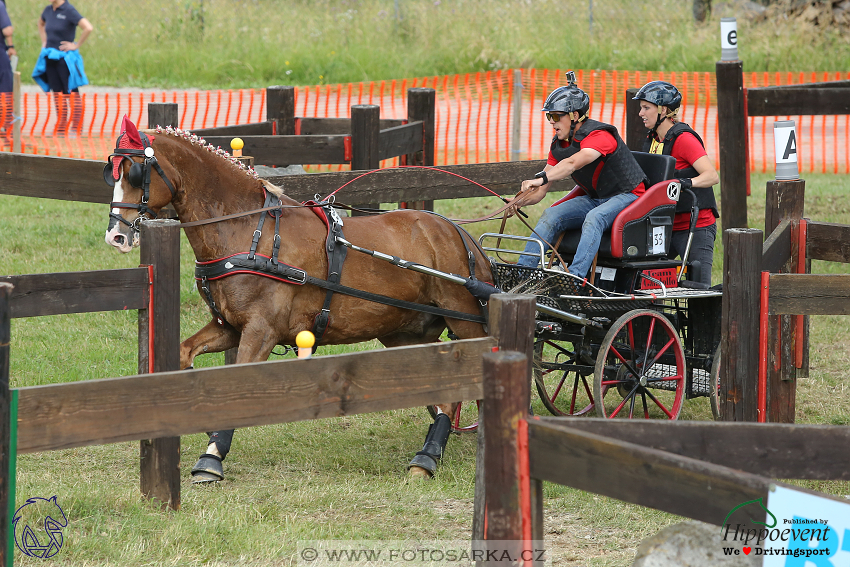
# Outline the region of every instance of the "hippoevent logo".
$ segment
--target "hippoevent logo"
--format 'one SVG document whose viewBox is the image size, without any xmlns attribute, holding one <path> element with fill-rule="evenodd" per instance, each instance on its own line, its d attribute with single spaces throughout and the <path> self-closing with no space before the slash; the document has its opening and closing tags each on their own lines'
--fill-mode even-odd
<svg viewBox="0 0 850 567">
<path fill-rule="evenodd" d="M 769 558 L 790 557 L 802 559 L 802 563 L 792 563 L 801 566 L 808 561 L 820 565 L 834 565 L 827 558 L 825 563 L 818 561 L 834 555 L 837 550 L 837 535 L 824 518 L 809 518 L 794 514 L 779 521 L 774 513 L 764 505 L 762 497 L 739 504 L 728 513 L 721 527 L 721 537 L 724 544 L 738 544 L 733 547 L 724 545 L 723 554 L 728 556 L 741 555 L 749 555 L 762 556 L 767 566 Z M 743 522 L 729 522 L 729 518 L 736 512 L 748 506 L 752 507 L 759 506 L 761 510 L 748 509 L 750 519 L 764 512 L 766 522 L 751 519 Z"/>
<path fill-rule="evenodd" d="M 55 556 L 61 548 L 64 542 L 62 529 L 66 527 L 68 522 L 64 512 L 57 501 L 56 495 L 48 499 L 37 497 L 28 499 L 23 505 L 16 510 L 13 521 L 15 542 L 17 548 L 27 556 L 44 559 Z"/>
</svg>

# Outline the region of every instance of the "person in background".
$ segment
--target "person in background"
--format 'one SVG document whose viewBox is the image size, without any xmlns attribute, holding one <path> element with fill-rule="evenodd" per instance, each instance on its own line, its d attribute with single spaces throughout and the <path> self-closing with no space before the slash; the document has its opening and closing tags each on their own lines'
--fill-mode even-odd
<svg viewBox="0 0 850 567">
<path fill-rule="evenodd" d="M 88 83 L 84 70 L 82 57 L 78 51 L 94 29 L 92 24 L 85 18 L 66 0 L 52 0 L 42 13 L 38 22 L 38 29 L 42 42 L 42 50 L 32 76 L 45 92 L 50 91 L 67 95 L 71 104 L 71 125 L 79 130 L 82 120 L 82 108 L 79 97 L 79 87 Z M 55 97 L 57 113 L 57 133 L 66 134 L 68 127 L 68 105 L 65 96 Z M 75 40 L 77 26 L 81 29 L 80 39 Z"/>
<path fill-rule="evenodd" d="M 690 189 L 696 198 L 699 211 L 693 240 L 688 254 L 690 262 L 699 261 L 701 267 L 698 281 L 710 286 L 714 247 L 717 228 L 716 219 L 719 215 L 712 186 L 719 182 L 719 176 L 706 152 L 703 140 L 690 126 L 676 119 L 682 98 L 677 88 L 670 83 L 662 81 L 652 81 L 643 86 L 633 99 L 640 101 L 639 115 L 649 130 L 642 151 L 657 154 L 670 155 L 676 159 L 676 174 L 684 189 Z M 692 203 L 688 195 L 683 191 L 676 210 L 670 249 L 681 258 L 686 252 L 689 235 Z"/>
<path fill-rule="evenodd" d="M 552 141 L 547 164 L 533 179 L 523 181 L 520 192 L 510 201 L 516 208 L 540 202 L 550 188 L 550 182 L 571 177 L 585 193 L 546 209 L 534 229 L 534 234 L 544 240 L 546 250 L 561 232 L 582 227 L 581 237 L 573 261 L 568 268 L 568 272 L 582 279 L 586 278 L 601 241 L 603 232 L 610 227 L 618 214 L 646 191 L 646 176 L 614 126 L 589 119 L 587 115 L 590 103 L 588 95 L 574 84 L 574 73 L 567 73 L 568 85 L 557 88 L 547 98 L 542 109 L 555 134 Z M 529 242 L 517 264 L 528 267 L 535 267 L 540 263 L 537 243 Z"/>
<path fill-rule="evenodd" d="M 16 55 L 13 39 L 14 30 L 4 2 L 0 1 L 0 31 L 3 37 L 4 49 L 0 57 L 0 133 L 3 137 L 5 146 L 11 146 L 12 122 L 12 101 L 11 94 L 13 90 L 13 72 L 10 61 L 11 57 Z"/>
</svg>

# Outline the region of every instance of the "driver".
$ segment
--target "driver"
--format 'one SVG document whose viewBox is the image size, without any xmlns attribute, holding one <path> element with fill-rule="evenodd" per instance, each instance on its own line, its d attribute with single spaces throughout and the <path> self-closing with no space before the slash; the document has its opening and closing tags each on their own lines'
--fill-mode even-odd
<svg viewBox="0 0 850 567">
<path fill-rule="evenodd" d="M 714 245 L 717 229 L 716 219 L 719 215 L 712 186 L 719 182 L 719 175 L 707 155 L 702 138 L 686 124 L 676 119 L 683 98 L 676 87 L 670 83 L 662 81 L 652 81 L 643 86 L 633 99 L 641 102 L 639 114 L 649 131 L 641 151 L 652 153 L 670 155 L 676 159 L 676 175 L 684 189 L 690 189 L 696 198 L 699 211 L 689 254 L 689 261 L 699 261 L 701 266 L 698 281 L 710 285 L 713 260 Z M 690 215 L 691 199 L 685 197 L 685 193 L 677 205 L 671 241 L 671 252 L 683 258 L 686 252 L 690 230 Z"/>
<path fill-rule="evenodd" d="M 614 126 L 593 120 L 587 117 L 590 104 L 589 96 L 575 85 L 575 74 L 568 72 L 568 85 L 557 88 L 547 98 L 542 109 L 554 132 L 547 163 L 543 171 L 536 174 L 533 179 L 523 181 L 520 192 L 509 202 L 514 206 L 509 212 L 540 202 L 550 188 L 550 182 L 571 177 L 585 193 L 546 209 L 534 229 L 534 234 L 544 241 L 544 252 L 562 231 L 581 228 L 581 236 L 573 261 L 568 268 L 568 272 L 584 280 L 598 250 L 603 232 L 611 227 L 616 217 L 621 211 L 646 191 L 646 176 Z M 528 267 L 537 267 L 539 263 L 539 248 L 536 242 L 528 242 L 517 264 Z"/>
</svg>

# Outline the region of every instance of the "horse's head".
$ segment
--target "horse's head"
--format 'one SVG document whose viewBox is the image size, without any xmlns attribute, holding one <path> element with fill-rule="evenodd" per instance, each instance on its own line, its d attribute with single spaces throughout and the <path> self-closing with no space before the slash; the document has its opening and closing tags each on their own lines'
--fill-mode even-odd
<svg viewBox="0 0 850 567">
<path fill-rule="evenodd" d="M 136 127 L 125 114 L 122 125 L 122 131 L 104 169 L 104 179 L 108 185 L 114 187 L 109 223 L 105 237 L 107 243 L 126 253 L 139 244 L 139 222 L 144 218 L 156 218 L 160 209 L 170 202 L 176 194 L 176 189 L 159 164 L 153 144 L 154 138 L 138 131 Z M 151 175 L 155 171 L 157 175 Z"/>
</svg>

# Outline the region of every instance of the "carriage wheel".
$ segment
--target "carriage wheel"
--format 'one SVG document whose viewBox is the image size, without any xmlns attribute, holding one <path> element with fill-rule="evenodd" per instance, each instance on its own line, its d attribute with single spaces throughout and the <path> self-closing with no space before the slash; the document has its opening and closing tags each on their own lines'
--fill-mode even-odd
<svg viewBox="0 0 850 567">
<path fill-rule="evenodd" d="M 683 405 L 685 388 L 685 362 L 684 351 L 676 329 L 663 314 L 650 310 L 634 310 L 623 315 L 611 326 L 600 348 L 595 368 L 594 391 L 597 414 L 602 417 L 677 419 Z M 604 395 L 613 390 L 620 391 L 620 396 Z"/>
<path fill-rule="evenodd" d="M 720 346 L 718 345 L 714 355 L 709 379 L 710 401 L 712 412 L 714 420 L 718 421 L 722 421 L 721 408 L 719 402 L 720 373 L 721 357 Z"/>
<path fill-rule="evenodd" d="M 592 378 L 587 375 L 581 375 L 580 371 L 574 368 L 577 362 L 574 352 L 553 341 L 540 339 L 534 343 L 534 379 L 540 399 L 549 412 L 557 416 L 586 414 L 594 408 L 594 397 L 591 385 Z"/>
<path fill-rule="evenodd" d="M 453 416 L 450 416 L 451 420 L 451 431 L 458 434 L 466 432 L 473 432 L 477 430 L 478 424 L 478 415 L 480 404 L 480 400 L 474 403 L 470 402 L 460 402 Z M 428 410 L 432 418 L 435 419 L 437 415 L 435 406 L 429 405 Z"/>
</svg>

